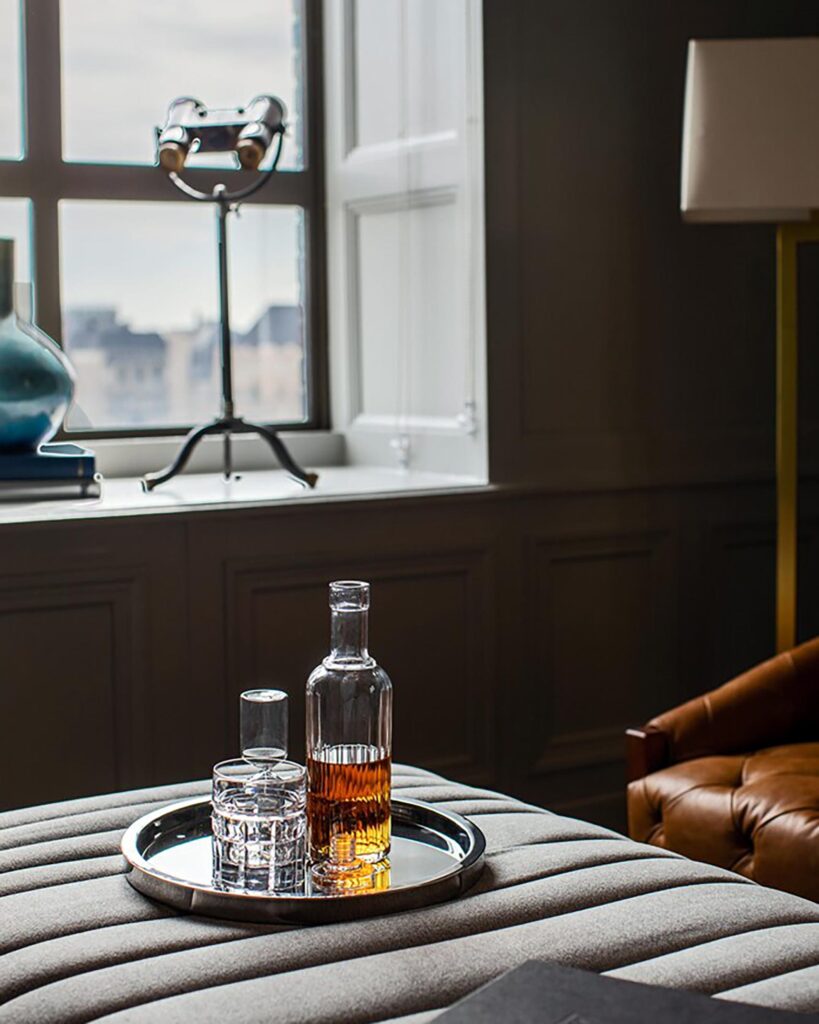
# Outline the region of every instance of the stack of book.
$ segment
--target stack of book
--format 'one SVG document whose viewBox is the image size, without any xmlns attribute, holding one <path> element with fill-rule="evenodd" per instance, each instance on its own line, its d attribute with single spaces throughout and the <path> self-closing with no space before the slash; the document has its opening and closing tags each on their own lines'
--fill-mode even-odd
<svg viewBox="0 0 819 1024">
<path fill-rule="evenodd" d="M 41 445 L 38 451 L 0 454 L 0 501 L 75 498 L 95 498 L 101 495 L 101 477 L 96 471 L 94 452 L 72 443 L 49 443 Z"/>
</svg>

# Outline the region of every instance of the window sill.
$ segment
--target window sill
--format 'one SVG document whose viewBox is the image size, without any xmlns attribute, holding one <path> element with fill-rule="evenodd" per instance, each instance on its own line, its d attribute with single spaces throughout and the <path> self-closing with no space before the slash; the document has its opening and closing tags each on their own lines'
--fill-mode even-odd
<svg viewBox="0 0 819 1024">
<path fill-rule="evenodd" d="M 370 500 L 389 497 L 436 495 L 451 493 L 485 492 L 495 488 L 478 478 L 439 473 L 360 466 L 330 466 L 319 469 L 319 482 L 313 491 L 303 489 L 280 470 L 251 470 L 226 483 L 218 473 L 184 473 L 150 493 L 143 493 L 138 477 L 109 478 L 103 481 L 101 498 L 96 499 L 14 502 L 0 503 L 0 526 L 28 523 L 112 518 L 271 506 L 284 507 L 308 504 L 324 504 L 353 499 Z"/>
</svg>

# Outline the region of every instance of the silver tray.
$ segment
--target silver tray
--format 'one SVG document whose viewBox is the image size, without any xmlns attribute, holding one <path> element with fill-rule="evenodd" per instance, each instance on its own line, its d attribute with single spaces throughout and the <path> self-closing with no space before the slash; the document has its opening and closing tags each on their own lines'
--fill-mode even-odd
<svg viewBox="0 0 819 1024">
<path fill-rule="evenodd" d="M 149 897 L 189 913 L 237 920 L 282 924 L 314 924 L 358 919 L 426 906 L 460 896 L 476 882 L 484 866 L 485 837 L 479 828 L 462 816 L 414 800 L 393 799 L 390 887 L 373 892 L 331 895 L 308 891 L 303 895 L 279 895 L 223 891 L 212 885 L 210 799 L 199 798 L 170 805 L 141 817 L 129 827 L 122 839 L 122 852 L 129 866 L 126 876 L 133 887 Z"/>
</svg>

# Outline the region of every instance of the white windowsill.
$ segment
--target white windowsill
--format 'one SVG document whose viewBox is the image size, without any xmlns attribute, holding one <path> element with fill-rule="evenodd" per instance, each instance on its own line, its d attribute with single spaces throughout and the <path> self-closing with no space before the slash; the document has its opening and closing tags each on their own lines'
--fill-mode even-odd
<svg viewBox="0 0 819 1024">
<path fill-rule="evenodd" d="M 303 489 L 280 470 L 249 470 L 227 483 L 218 473 L 184 473 L 150 493 L 143 493 L 139 478 L 129 477 L 105 479 L 102 486 L 102 497 L 98 499 L 14 502 L 0 503 L 0 525 L 176 513 L 194 510 L 220 509 L 326 503 L 340 500 L 429 495 L 455 492 L 486 491 L 493 486 L 477 478 L 447 474 L 372 467 L 331 466 L 318 469 L 319 481 L 314 491 Z"/>
</svg>

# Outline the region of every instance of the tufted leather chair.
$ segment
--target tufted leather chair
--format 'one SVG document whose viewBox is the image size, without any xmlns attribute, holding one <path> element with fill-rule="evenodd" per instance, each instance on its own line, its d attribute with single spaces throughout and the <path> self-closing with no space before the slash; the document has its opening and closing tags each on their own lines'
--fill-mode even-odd
<svg viewBox="0 0 819 1024">
<path fill-rule="evenodd" d="M 735 871 L 760 883 L 819 901 L 819 637 L 767 661 L 722 686 L 651 720 L 644 727 L 627 731 L 629 835 L 633 838 Z"/>
</svg>

